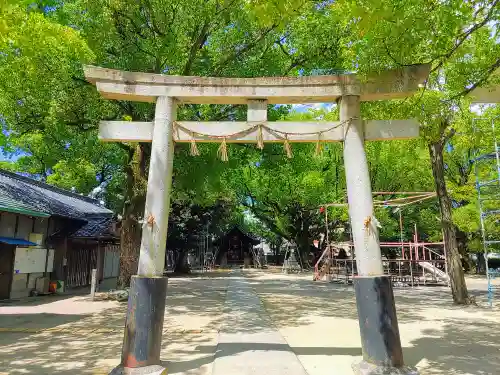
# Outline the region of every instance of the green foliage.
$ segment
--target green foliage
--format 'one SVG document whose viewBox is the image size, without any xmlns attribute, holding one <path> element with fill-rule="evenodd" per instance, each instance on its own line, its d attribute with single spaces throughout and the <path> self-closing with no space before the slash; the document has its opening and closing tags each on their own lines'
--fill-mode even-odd
<svg viewBox="0 0 500 375">
<path fill-rule="evenodd" d="M 91 60 L 93 56 L 91 51 L 76 31 L 68 27 L 50 21 L 40 12 L 34 10 L 25 10 L 22 3 L 0 8 L 1 29 L 0 34 L 0 85 L 0 112 L 9 126 L 13 123 L 22 124 L 25 130 L 31 125 L 31 129 L 36 129 L 44 119 L 51 120 L 60 109 L 58 104 L 67 100 L 65 97 L 73 90 L 73 77 L 81 68 L 81 64 Z"/>
<path fill-rule="evenodd" d="M 0 169 L 9 171 L 13 172 L 17 171 L 17 166 L 14 162 L 8 161 L 0 161 Z"/>
<path fill-rule="evenodd" d="M 13 163 L 1 162 L 0 167 L 29 173 L 59 186 L 89 194 L 98 184 L 106 184 L 106 200 L 118 212 L 138 218 L 142 215 L 150 147 L 146 144 L 101 144 L 96 137 L 98 120 L 151 121 L 154 112 L 152 104 L 103 101 L 94 88 L 84 81 L 81 66 L 88 63 L 117 69 L 171 74 L 246 77 L 315 74 L 319 71 L 356 71 L 363 73 L 419 63 L 431 63 L 431 76 L 426 85 L 414 98 L 362 104 L 362 114 L 365 119 L 417 118 L 423 127 L 421 140 L 367 143 L 373 191 L 430 191 L 434 189 L 428 147 L 431 143 L 453 144 L 453 150 L 444 152 L 445 174 L 449 195 L 457 204 L 453 216 L 458 228 L 467 233 L 472 249 L 479 235 L 473 165 L 468 161 L 493 141 L 485 121 L 477 124 L 481 132 L 472 132 L 472 116 L 465 94 L 476 85 L 489 81 L 491 71 L 500 65 L 498 35 L 499 8 L 495 2 L 471 1 L 379 0 L 319 2 L 313 1 L 216 0 L 146 1 L 124 0 L 22 1 L 0 0 L 0 146 L 8 153 L 20 150 L 26 153 Z M 317 209 L 327 202 L 345 202 L 345 183 L 341 144 L 327 144 L 320 156 L 314 156 L 315 144 L 292 144 L 293 158 L 287 160 L 281 145 L 270 144 L 261 152 L 251 145 L 229 145 L 229 163 L 218 161 L 216 144 L 199 144 L 200 157 L 189 156 L 189 147 L 176 144 L 174 170 L 173 222 L 197 231 L 204 222 L 196 212 L 210 210 L 225 212 L 224 226 L 244 220 L 241 206 L 254 216 L 245 225 L 274 242 L 280 236 L 297 241 L 303 249 L 324 231 L 324 218 Z M 442 238 L 437 204 L 433 202 L 404 208 L 403 238 L 409 239 L 416 222 L 422 235 L 435 240 Z M 243 120 L 246 115 L 244 106 L 220 105 L 183 105 L 177 113 L 181 120 Z M 299 113 L 289 106 L 269 107 L 269 120 L 338 120 L 338 109 L 327 110 L 315 107 Z M 382 225 L 382 239 L 399 239 L 399 214 L 383 207 L 375 212 Z M 349 226 L 346 208 L 328 208 L 331 230 Z M 171 227 L 172 242 L 191 243 Z M 484 113 L 491 118 L 499 113 L 496 107 Z M 340 240 L 348 232 L 337 231 Z M 486 179 L 488 170 L 479 172 Z"/>
<path fill-rule="evenodd" d="M 103 118 L 114 118 L 114 104 L 101 100 L 95 90 L 82 79 L 81 64 L 90 62 L 95 56 L 79 32 L 68 26 L 57 23 L 43 12 L 44 7 L 58 5 L 42 1 L 36 6 L 28 2 L 13 2 L 0 9 L 1 28 L 0 33 L 0 109 L 3 136 L 0 143 L 5 152 L 22 150 L 24 154 L 14 163 L 16 170 L 28 173 L 67 189 L 74 188 L 79 192 L 87 194 L 98 184 L 111 178 L 120 169 L 123 162 L 123 153 L 117 145 L 106 145 L 97 141 L 95 131 L 89 131 Z"/>
</svg>

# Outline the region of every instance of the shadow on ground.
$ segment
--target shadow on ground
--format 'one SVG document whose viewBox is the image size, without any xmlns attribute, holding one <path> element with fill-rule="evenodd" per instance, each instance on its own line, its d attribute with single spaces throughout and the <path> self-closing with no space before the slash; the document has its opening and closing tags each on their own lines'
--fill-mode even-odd
<svg viewBox="0 0 500 375">
<path fill-rule="evenodd" d="M 17 306 L 37 306 L 52 303 L 56 301 L 59 301 L 71 298 L 77 295 L 84 295 L 84 292 L 77 291 L 70 294 L 56 295 L 35 296 L 27 298 L 6 300 L 0 300 L 0 307 Z"/>
<path fill-rule="evenodd" d="M 123 333 L 126 305 L 115 302 L 91 302 L 85 297 L 66 299 L 60 307 L 60 313 L 43 313 L 55 309 L 54 305 L 49 302 L 43 305 L 24 304 L 13 308 L 21 308 L 24 313 L 14 314 L 0 314 L 0 327 L 8 327 L 8 331 L 0 331 L 0 374 L 29 374 L 44 375 L 106 374 L 119 363 Z M 199 345 L 212 346 L 215 350 L 215 341 L 222 313 L 227 284 L 227 280 L 224 276 L 218 275 L 212 278 L 202 277 L 170 280 L 167 298 L 167 313 L 165 319 L 163 339 L 164 359 L 180 362 L 187 356 L 191 358 L 196 356 L 191 349 Z M 70 313 L 79 302 L 80 306 L 100 306 L 100 310 L 90 314 Z M 175 362 L 169 365 L 169 374 L 175 373 Z M 30 332 L 12 332 L 17 328 L 24 329 L 30 328 Z M 26 313 L 30 307 L 38 312 L 32 314 Z M 43 329 L 40 333 L 31 333 L 34 328 Z M 61 303 L 59 299 L 51 303 Z"/>
<path fill-rule="evenodd" d="M 500 322 L 497 309 L 485 308 L 486 291 L 471 287 L 471 292 L 480 302 L 480 306 L 461 307 L 453 305 L 448 288 L 444 287 L 420 287 L 412 289 L 395 289 L 396 304 L 406 364 L 419 366 L 423 375 L 452 374 L 460 375 L 471 374 L 483 375 L 500 373 L 500 336 L 495 332 Z M 254 274 L 251 278 L 253 286 L 261 298 L 266 310 L 298 356 L 352 356 L 353 359 L 361 354 L 355 297 L 351 286 L 328 283 L 317 283 L 300 276 L 282 276 L 269 279 L 263 275 L 259 276 Z M 317 337 L 311 340 L 305 338 L 296 333 L 301 325 L 306 327 L 301 330 Z M 345 335 L 356 336 L 358 340 L 346 340 Z M 310 345 L 305 348 L 300 344 L 307 340 Z M 350 325 L 348 330 L 341 330 L 342 326 Z M 337 345 L 349 341 L 349 345 Z M 335 366 L 333 359 L 331 365 Z"/>
<path fill-rule="evenodd" d="M 76 304 L 66 299 L 66 310 L 56 314 L 50 310 L 51 303 L 33 307 L 40 310 L 35 313 L 0 315 L 0 327 L 53 328 L 57 330 L 35 333 L 0 332 L 0 368 L 8 374 L 53 374 L 57 375 L 92 374 L 105 374 L 119 362 L 126 305 L 114 302 L 94 313 L 83 314 L 71 310 Z M 496 331 L 500 321 L 498 309 L 489 310 L 483 307 L 462 308 L 452 305 L 447 288 L 415 288 L 395 291 L 402 340 L 407 364 L 418 365 L 422 375 L 483 375 L 500 373 L 500 337 Z M 246 274 L 251 285 L 258 294 L 272 324 L 281 332 L 310 375 L 321 375 L 328 369 L 337 369 L 340 358 L 348 365 L 361 354 L 354 294 L 350 286 L 313 282 L 305 277 L 274 275 L 252 272 Z M 219 273 L 186 278 L 172 278 L 169 283 L 162 350 L 162 358 L 170 374 L 186 373 L 200 375 L 209 375 L 217 345 L 217 334 L 225 320 L 224 302 L 228 283 L 233 276 Z M 247 350 L 281 350 L 280 346 L 263 343 L 246 343 L 222 348 L 225 355 L 235 355 Z M 258 331 L 255 322 L 244 320 L 246 316 L 240 316 L 244 321 L 242 330 L 250 333 Z M 484 298 L 484 292 L 478 289 L 473 291 L 480 298 Z M 336 375 L 348 374 L 339 370 Z M 96 302 L 85 302 L 91 306 Z"/>
</svg>

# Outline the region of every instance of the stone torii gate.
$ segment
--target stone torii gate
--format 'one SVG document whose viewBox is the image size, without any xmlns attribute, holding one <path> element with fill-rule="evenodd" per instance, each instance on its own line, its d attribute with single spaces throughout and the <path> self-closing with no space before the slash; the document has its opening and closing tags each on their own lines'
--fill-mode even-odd
<svg viewBox="0 0 500 375">
<path fill-rule="evenodd" d="M 360 102 L 403 98 L 412 95 L 429 75 L 429 65 L 417 65 L 398 70 L 388 71 L 362 78 L 352 75 L 257 78 L 221 78 L 173 76 L 121 71 L 89 66 L 84 69 L 87 80 L 93 83 L 105 98 L 112 99 L 156 103 L 154 122 L 100 122 L 99 137 L 104 141 L 123 141 L 152 142 L 151 156 L 138 273 L 132 278 L 124 338 L 121 367 L 129 373 L 159 374 L 163 371 L 160 365 L 160 349 L 167 285 L 167 278 L 163 276 L 169 211 L 174 142 L 191 142 L 193 154 L 197 153 L 196 142 L 220 142 L 223 155 L 226 142 L 252 142 L 263 148 L 263 142 L 283 142 L 290 157 L 290 142 L 343 142 L 350 218 L 359 277 L 354 280 L 362 345 L 363 361 L 353 367 L 355 372 L 361 374 L 413 374 L 415 370 L 404 366 L 391 282 L 389 276 L 384 276 L 379 245 L 377 222 L 374 217 L 370 179 L 364 146 L 364 140 L 406 139 L 419 136 L 419 127 L 415 120 L 363 121 L 360 117 Z M 267 122 L 267 104 L 314 103 L 339 103 L 340 109 L 340 122 Z M 199 104 L 248 104 L 247 122 L 176 122 L 176 106 L 184 103 Z"/>
</svg>

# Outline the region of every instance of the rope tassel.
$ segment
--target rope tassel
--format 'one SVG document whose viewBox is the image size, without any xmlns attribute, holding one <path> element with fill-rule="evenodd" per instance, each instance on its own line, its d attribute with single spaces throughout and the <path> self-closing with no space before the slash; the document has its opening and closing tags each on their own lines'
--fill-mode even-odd
<svg viewBox="0 0 500 375">
<path fill-rule="evenodd" d="M 199 156 L 200 154 L 199 150 L 198 149 L 194 135 L 194 133 L 191 134 L 190 149 L 190 155 L 193 156 Z"/>
<path fill-rule="evenodd" d="M 284 147 L 285 152 L 288 158 L 292 158 L 293 157 L 291 147 L 288 139 L 288 135 L 285 134 Z"/>
<path fill-rule="evenodd" d="M 322 154 L 323 148 L 323 144 L 321 142 L 321 133 L 318 133 L 318 138 L 316 143 L 315 152 L 315 156 L 318 156 Z"/>
<path fill-rule="evenodd" d="M 260 125 L 258 126 L 257 141 L 257 148 L 261 150 L 264 148 L 264 143 L 263 134 L 262 125 Z"/>
<path fill-rule="evenodd" d="M 219 148 L 217 153 L 219 158 L 224 162 L 228 162 L 227 146 L 226 142 L 226 138 L 224 137 Z"/>
</svg>

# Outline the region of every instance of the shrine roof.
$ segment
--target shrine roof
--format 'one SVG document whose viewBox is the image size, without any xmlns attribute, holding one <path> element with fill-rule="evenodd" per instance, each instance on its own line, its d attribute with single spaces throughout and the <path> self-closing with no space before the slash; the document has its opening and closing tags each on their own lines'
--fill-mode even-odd
<svg viewBox="0 0 500 375">
<path fill-rule="evenodd" d="M 230 236 L 234 236 L 235 234 L 239 234 L 244 237 L 250 242 L 254 245 L 258 245 L 261 241 L 255 236 L 247 232 L 242 230 L 239 226 L 235 226 L 227 232 L 220 238 L 219 237 L 219 241 L 223 238 L 229 237 Z"/>
</svg>

